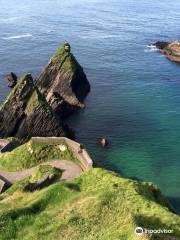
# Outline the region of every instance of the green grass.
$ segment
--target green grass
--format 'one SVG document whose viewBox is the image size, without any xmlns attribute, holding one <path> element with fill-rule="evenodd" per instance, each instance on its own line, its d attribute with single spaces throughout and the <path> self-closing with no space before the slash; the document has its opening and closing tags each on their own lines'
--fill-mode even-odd
<svg viewBox="0 0 180 240">
<path fill-rule="evenodd" d="M 22 90 L 23 87 L 27 88 L 21 93 L 21 97 L 22 99 L 22 94 L 24 94 L 24 96 L 27 100 L 27 106 L 25 106 L 25 113 L 28 115 L 33 113 L 34 109 L 40 105 L 44 110 L 45 111 L 52 112 L 52 110 L 50 106 L 48 104 L 45 98 L 40 92 L 34 84 L 33 81 L 32 77 L 30 74 L 26 74 L 18 81 L 17 85 L 13 88 L 4 102 L 1 107 L 2 109 L 6 104 L 8 102 L 13 101 L 13 103 L 15 103 L 19 104 L 20 102 L 19 97 L 17 97 Z"/>
<path fill-rule="evenodd" d="M 47 165 L 39 165 L 31 176 L 19 181 L 15 183 L 8 189 L 6 191 L 2 196 L 1 194 L 1 199 L 3 199 L 9 196 L 10 196 L 16 192 L 21 191 L 25 191 L 26 187 L 30 185 L 38 182 L 42 180 L 43 178 L 48 176 L 50 180 L 55 181 L 61 178 L 62 174 L 62 172 L 61 170 L 51 166 Z"/>
<path fill-rule="evenodd" d="M 59 145 L 51 145 L 46 143 L 36 142 L 32 140 L 30 140 L 30 141 L 18 147 L 12 151 L 10 152 L 0 153 L 0 168 L 1 170 L 14 171 L 25 169 L 38 165 L 43 162 L 51 160 L 69 160 L 74 162 L 79 163 L 78 159 L 74 156 L 71 150 L 66 146 L 68 148 L 64 152 L 60 150 Z M 67 145 L 63 141 L 62 141 L 62 145 Z"/>
<path fill-rule="evenodd" d="M 50 240 L 54 239 L 65 240 L 121 240 L 152 239 L 164 239 L 162 235 L 152 236 L 144 236 L 140 238 L 133 233 L 136 226 L 142 226 L 151 229 L 165 228 L 174 230 L 173 235 L 180 237 L 180 218 L 169 210 L 162 196 L 156 201 L 160 193 L 158 189 L 154 185 L 122 178 L 112 173 L 102 169 L 91 169 L 72 182 L 62 183 L 55 183 L 45 189 L 29 193 L 19 189 L 9 196 L 4 194 L 3 200 L 0 201 L 0 239 L 35 240 Z"/>
<path fill-rule="evenodd" d="M 34 89 L 34 90 L 28 102 L 27 101 L 27 105 L 25 109 L 25 113 L 28 115 L 31 115 L 34 111 L 34 109 L 40 105 L 44 111 L 51 113 L 52 113 L 52 109 L 51 108 L 48 104 L 45 98 L 39 91 L 35 86 Z"/>
<path fill-rule="evenodd" d="M 53 63 L 54 62 L 56 61 L 58 64 L 58 70 L 62 69 L 63 70 L 72 73 L 70 72 L 74 72 L 77 68 L 81 67 L 80 66 L 73 54 L 68 52 L 64 49 L 64 45 L 58 49 L 56 53 L 52 58 Z"/>
<path fill-rule="evenodd" d="M 38 95 L 36 91 L 34 91 L 31 97 L 28 102 L 25 110 L 26 114 L 30 114 L 28 113 L 32 114 L 34 109 L 39 106 L 39 102 Z"/>
<path fill-rule="evenodd" d="M 62 176 L 62 172 L 61 170 L 56 168 L 49 165 L 39 165 L 34 173 L 31 177 L 30 179 L 30 183 L 35 183 L 39 181 L 45 176 L 49 176 L 49 179 L 57 179 L 61 177 Z"/>
</svg>

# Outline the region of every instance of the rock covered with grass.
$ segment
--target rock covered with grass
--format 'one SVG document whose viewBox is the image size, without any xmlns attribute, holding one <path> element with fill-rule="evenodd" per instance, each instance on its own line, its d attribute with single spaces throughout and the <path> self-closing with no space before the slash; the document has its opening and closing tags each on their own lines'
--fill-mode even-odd
<svg viewBox="0 0 180 240">
<path fill-rule="evenodd" d="M 48 104 L 45 98 L 34 84 L 31 75 L 27 74 L 20 79 L 3 104 L 0 108 L 0 138 L 11 137 L 16 137 L 20 139 L 26 139 L 32 136 L 65 136 L 65 133 L 62 122 L 55 116 L 51 108 Z"/>
<path fill-rule="evenodd" d="M 90 86 L 83 69 L 77 61 L 73 54 L 71 52 L 71 46 L 66 42 L 56 53 L 51 59 L 39 76 L 36 81 L 36 84 L 40 90 L 43 95 L 45 95 L 48 102 L 52 107 L 57 114 L 62 118 L 66 117 L 75 110 L 80 109 L 85 107 L 83 102 L 90 90 Z"/>
</svg>

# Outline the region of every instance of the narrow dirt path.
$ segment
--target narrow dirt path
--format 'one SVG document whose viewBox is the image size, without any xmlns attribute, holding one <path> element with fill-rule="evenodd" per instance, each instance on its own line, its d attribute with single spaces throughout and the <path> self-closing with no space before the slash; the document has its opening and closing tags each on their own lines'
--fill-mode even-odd
<svg viewBox="0 0 180 240">
<path fill-rule="evenodd" d="M 77 177 L 81 174 L 82 170 L 77 164 L 71 161 L 65 160 L 51 160 L 53 161 L 48 161 L 41 164 L 39 165 L 49 165 L 57 168 L 63 170 L 61 180 L 69 180 L 73 179 Z M 34 167 L 20 171 L 15 172 L 1 171 L 0 172 L 0 179 L 4 181 L 7 181 L 11 183 L 14 183 L 23 179 L 29 176 L 31 176 L 37 167 Z"/>
</svg>

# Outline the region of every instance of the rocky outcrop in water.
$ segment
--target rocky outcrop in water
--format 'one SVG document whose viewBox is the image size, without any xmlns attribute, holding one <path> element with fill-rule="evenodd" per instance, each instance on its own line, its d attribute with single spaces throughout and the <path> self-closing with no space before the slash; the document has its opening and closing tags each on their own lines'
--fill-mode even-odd
<svg viewBox="0 0 180 240">
<path fill-rule="evenodd" d="M 180 63 L 180 41 L 166 42 L 161 42 L 159 41 L 154 44 L 154 46 L 156 46 L 160 51 L 160 52 L 164 54 L 167 58 L 168 59 L 175 62 Z"/>
<path fill-rule="evenodd" d="M 29 74 L 20 79 L 17 84 L 17 76 L 12 72 L 6 77 L 9 83 L 9 87 L 13 88 L 6 100 L 0 108 L 0 138 L 13 137 L 21 139 L 27 139 L 33 136 L 41 136 L 45 137 L 52 136 L 67 136 L 74 139 L 73 131 L 66 125 L 62 123 L 62 120 L 74 111 L 79 109 L 84 108 L 84 100 L 90 90 L 90 86 L 82 67 L 79 64 L 71 52 L 71 46 L 66 42 L 51 59 L 40 75 L 34 83 L 32 78 Z"/>
<path fill-rule="evenodd" d="M 7 75 L 8 87 L 13 88 L 17 83 L 17 78 L 16 73 L 15 75 L 12 71 L 11 73 Z"/>
<path fill-rule="evenodd" d="M 26 139 L 32 136 L 66 136 L 63 126 L 62 122 L 55 116 L 51 108 L 44 97 L 33 83 L 33 80 L 30 74 L 23 76 L 19 81 L 17 85 L 13 88 L 6 100 L 0 108 L 0 138 L 11 137 L 16 137 L 22 139 Z"/>
<path fill-rule="evenodd" d="M 49 62 L 36 80 L 36 84 L 39 89 L 43 95 L 45 95 L 47 101 L 50 105 L 56 114 L 62 118 L 66 117 L 74 111 L 80 109 L 84 108 L 84 104 L 83 102 L 90 90 L 90 85 L 82 68 L 75 58 L 71 52 L 71 46 L 67 43 L 65 43 L 50 60 Z"/>
</svg>

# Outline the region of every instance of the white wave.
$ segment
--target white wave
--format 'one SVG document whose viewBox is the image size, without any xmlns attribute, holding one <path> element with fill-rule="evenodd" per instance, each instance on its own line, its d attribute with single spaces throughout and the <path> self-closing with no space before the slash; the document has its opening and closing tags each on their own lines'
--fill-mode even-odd
<svg viewBox="0 0 180 240">
<path fill-rule="evenodd" d="M 153 45 L 147 45 L 147 49 L 144 50 L 144 52 L 148 53 L 149 52 L 153 52 L 158 51 L 157 47 Z"/>
<path fill-rule="evenodd" d="M 119 35 L 108 34 L 110 35 L 106 34 L 108 35 L 103 34 L 105 35 L 101 34 L 90 34 L 92 35 L 80 36 L 80 38 L 85 39 L 104 39 L 113 38 L 117 38 L 118 36 Z"/>
<path fill-rule="evenodd" d="M 11 17 L 7 18 L 0 18 L 0 23 L 7 23 L 17 21 L 15 20 L 19 19 L 19 17 Z"/>
<path fill-rule="evenodd" d="M 23 38 L 32 37 L 32 34 L 28 34 L 30 33 L 27 34 L 19 35 L 7 37 L 6 37 L 1 38 L 5 40 L 18 39 Z"/>
</svg>

